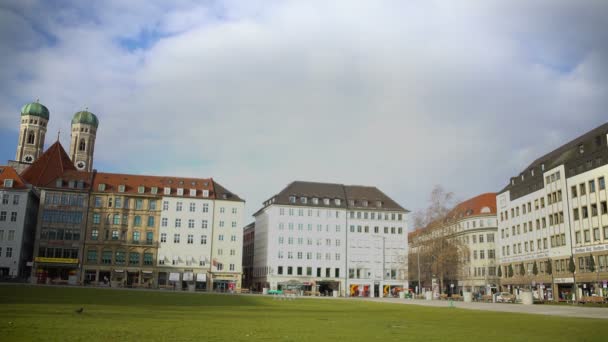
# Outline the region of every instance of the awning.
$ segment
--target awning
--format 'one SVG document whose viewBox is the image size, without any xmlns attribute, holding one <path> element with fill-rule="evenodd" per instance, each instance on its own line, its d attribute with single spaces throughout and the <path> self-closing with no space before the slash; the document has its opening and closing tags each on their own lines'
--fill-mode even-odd
<svg viewBox="0 0 608 342">
<path fill-rule="evenodd" d="M 169 281 L 179 281 L 180 279 L 180 273 L 170 273 L 169 277 Z"/>
<path fill-rule="evenodd" d="M 207 274 L 205 273 L 198 273 L 196 276 L 196 281 L 199 282 L 206 282 L 207 280 Z"/>
<path fill-rule="evenodd" d="M 154 271 L 142 270 L 142 273 L 145 274 L 152 274 L 153 272 Z"/>
<path fill-rule="evenodd" d="M 183 273 L 183 281 L 192 281 L 193 279 L 193 275 L 195 275 L 191 272 L 187 272 Z"/>
</svg>

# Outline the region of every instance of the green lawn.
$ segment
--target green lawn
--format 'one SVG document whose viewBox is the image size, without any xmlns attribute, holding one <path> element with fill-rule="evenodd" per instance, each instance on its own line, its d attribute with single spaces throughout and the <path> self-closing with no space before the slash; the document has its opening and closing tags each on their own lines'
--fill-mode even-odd
<svg viewBox="0 0 608 342">
<path fill-rule="evenodd" d="M 337 341 L 342 342 L 371 340 L 388 341 L 536 341 L 606 341 L 605 321 L 586 319 L 474 311 L 447 307 L 438 308 L 334 299 L 299 299 L 292 301 L 277 301 L 267 297 L 178 293 L 147 291 L 2 285 L 0 289 L 0 341 L 7 341 L 96 341 L 236 341 L 255 340 L 278 341 Z M 81 307 L 85 308 L 81 315 L 74 311 Z"/>
</svg>

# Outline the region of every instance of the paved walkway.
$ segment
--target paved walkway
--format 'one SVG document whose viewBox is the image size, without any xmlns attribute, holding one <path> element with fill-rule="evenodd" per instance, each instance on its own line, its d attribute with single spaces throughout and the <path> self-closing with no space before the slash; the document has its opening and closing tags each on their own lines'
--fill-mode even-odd
<svg viewBox="0 0 608 342">
<path fill-rule="evenodd" d="M 469 303 L 461 302 L 454 302 L 454 307 L 462 309 L 491 311 L 504 312 L 533 314 L 574 317 L 604 319 L 608 319 L 608 308 L 594 307 L 584 307 L 584 305 L 529 305 L 501 303 L 489 303 L 473 302 Z M 358 300 L 364 300 L 378 302 L 437 307 L 449 307 L 449 301 L 431 300 L 418 300 L 390 298 L 366 298 Z"/>
</svg>

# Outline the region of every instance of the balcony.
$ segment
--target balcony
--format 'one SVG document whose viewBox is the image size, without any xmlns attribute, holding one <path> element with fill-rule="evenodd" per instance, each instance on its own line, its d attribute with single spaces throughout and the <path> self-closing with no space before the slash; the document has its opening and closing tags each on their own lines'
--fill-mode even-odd
<svg viewBox="0 0 608 342">
<path fill-rule="evenodd" d="M 106 245 L 119 245 L 132 246 L 153 247 L 158 247 L 160 243 L 152 240 L 136 240 L 114 239 L 106 239 L 108 240 L 99 241 L 99 243 Z"/>
</svg>

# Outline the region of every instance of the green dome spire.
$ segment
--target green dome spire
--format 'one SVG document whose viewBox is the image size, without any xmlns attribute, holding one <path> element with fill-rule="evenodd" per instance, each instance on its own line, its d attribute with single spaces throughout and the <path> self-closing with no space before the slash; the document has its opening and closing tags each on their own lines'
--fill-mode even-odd
<svg viewBox="0 0 608 342">
<path fill-rule="evenodd" d="M 76 112 L 72 120 L 72 124 L 86 124 L 94 126 L 96 128 L 98 128 L 99 123 L 98 119 L 95 114 L 92 113 L 87 110 Z"/>
<path fill-rule="evenodd" d="M 48 108 L 41 104 L 40 104 L 37 99 L 36 102 L 34 102 L 24 105 L 21 109 L 21 115 L 24 116 L 29 115 L 33 116 L 37 116 L 45 119 L 48 120 L 50 116 Z"/>
</svg>

